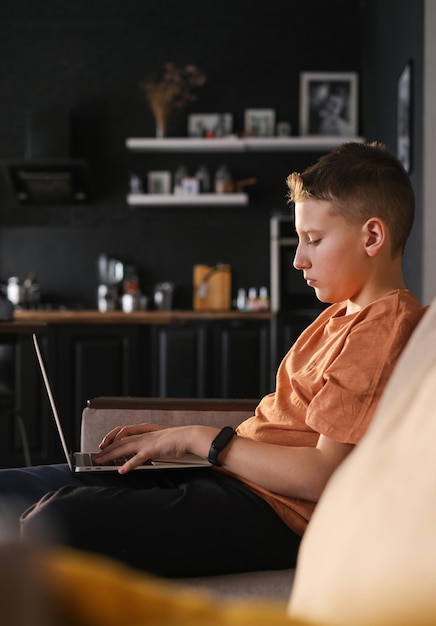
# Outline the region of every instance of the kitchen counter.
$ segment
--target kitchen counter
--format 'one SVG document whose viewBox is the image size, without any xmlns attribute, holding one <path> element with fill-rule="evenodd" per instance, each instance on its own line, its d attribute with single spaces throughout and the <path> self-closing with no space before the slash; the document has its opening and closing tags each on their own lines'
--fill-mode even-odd
<svg viewBox="0 0 436 626">
<path fill-rule="evenodd" d="M 271 311 L 243 312 L 234 310 L 224 311 L 211 311 L 179 310 L 161 311 L 155 310 L 135 311 L 127 314 L 121 311 L 115 311 L 102 313 L 97 310 L 16 310 L 14 314 L 14 320 L 13 327 L 18 328 L 28 326 L 51 324 L 142 324 L 146 325 L 157 324 L 163 325 L 177 322 L 181 323 L 190 321 L 215 320 L 271 320 Z"/>
<path fill-rule="evenodd" d="M 37 332 L 45 329 L 47 325 L 45 322 L 28 319 L 29 320 L 24 320 L 0 321 L 0 334 L 3 338 L 6 335 L 11 335 L 13 336 L 21 334 Z"/>
<path fill-rule="evenodd" d="M 12 393 L 7 397 L 8 410 L 19 415 L 26 426 L 32 465 L 62 462 L 63 458 L 53 426 L 49 403 L 45 402 L 45 391 L 31 336 L 33 332 L 41 336 L 41 345 L 64 426 L 70 434 L 75 448 L 79 445 L 81 413 L 88 399 L 100 396 L 159 398 L 255 398 L 263 396 L 273 388 L 270 370 L 271 312 L 259 312 L 176 310 L 164 311 L 150 310 L 127 313 L 120 311 L 102 313 L 97 310 L 16 310 L 12 321 L 0 321 L 0 346 L 5 357 L 0 365 L 5 366 Z M 22 466 L 25 462 L 13 420 L 4 420 L 0 458 L 0 467 Z"/>
</svg>

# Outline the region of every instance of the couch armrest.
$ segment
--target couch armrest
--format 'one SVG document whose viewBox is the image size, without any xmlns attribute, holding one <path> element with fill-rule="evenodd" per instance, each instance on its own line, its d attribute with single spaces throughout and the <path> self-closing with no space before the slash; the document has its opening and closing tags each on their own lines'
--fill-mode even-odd
<svg viewBox="0 0 436 626">
<path fill-rule="evenodd" d="M 206 424 L 220 428 L 227 425 L 235 427 L 245 419 L 253 415 L 259 401 L 254 399 L 204 399 L 170 398 L 110 397 L 99 397 L 89 400 L 82 414 L 80 450 L 91 452 L 96 450 L 104 435 L 113 428 L 119 425 L 147 422 L 156 423 L 169 426 L 176 426 L 190 424 Z"/>
</svg>

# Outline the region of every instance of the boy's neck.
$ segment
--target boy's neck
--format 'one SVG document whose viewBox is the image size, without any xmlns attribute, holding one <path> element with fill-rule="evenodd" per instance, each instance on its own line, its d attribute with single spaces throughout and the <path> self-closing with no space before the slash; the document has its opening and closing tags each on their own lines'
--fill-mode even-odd
<svg viewBox="0 0 436 626">
<path fill-rule="evenodd" d="M 389 293 L 393 291 L 402 290 L 406 288 L 403 281 L 396 284 L 387 285 L 383 288 L 375 290 L 365 298 L 360 298 L 356 301 L 350 300 L 347 301 L 346 315 L 348 315 L 359 312 L 361 309 L 375 301 L 380 299 Z"/>
<path fill-rule="evenodd" d="M 381 298 L 391 291 L 405 289 L 405 286 L 402 269 L 402 258 L 400 256 L 394 259 L 390 258 L 384 262 L 379 262 L 374 264 L 373 270 L 360 294 L 354 299 L 348 300 L 346 314 L 356 313 L 369 304 Z"/>
</svg>

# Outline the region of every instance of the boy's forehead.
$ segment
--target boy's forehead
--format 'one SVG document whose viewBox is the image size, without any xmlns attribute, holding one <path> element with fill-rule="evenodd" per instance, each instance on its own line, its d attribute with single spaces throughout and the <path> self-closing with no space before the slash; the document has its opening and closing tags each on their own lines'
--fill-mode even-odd
<svg viewBox="0 0 436 626">
<path fill-rule="evenodd" d="M 296 230 L 306 230 L 318 228 L 327 221 L 333 218 L 332 209 L 332 204 L 328 201 L 309 198 L 295 203 L 294 210 L 294 219 Z"/>
</svg>

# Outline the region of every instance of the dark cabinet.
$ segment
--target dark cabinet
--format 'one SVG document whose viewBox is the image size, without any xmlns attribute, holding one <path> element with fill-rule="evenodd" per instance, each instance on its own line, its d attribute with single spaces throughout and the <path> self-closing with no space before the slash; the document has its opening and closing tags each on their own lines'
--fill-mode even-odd
<svg viewBox="0 0 436 626">
<path fill-rule="evenodd" d="M 153 328 L 154 362 L 152 379 L 153 383 L 153 395 L 157 397 L 206 397 L 210 386 L 209 381 L 208 363 L 210 360 L 207 328 L 198 324 L 159 326 Z"/>
<path fill-rule="evenodd" d="M 10 467 L 41 464 L 54 457 L 58 439 L 53 423 L 48 412 L 48 406 L 37 361 L 35 355 L 31 335 L 26 333 L 10 337 L 8 342 L 2 335 L 0 348 L 0 417 L 2 432 L 0 439 L 0 467 Z M 42 349 L 46 352 L 47 341 L 45 336 L 41 338 Z"/>
<path fill-rule="evenodd" d="M 153 339 L 154 350 L 153 383 L 153 395 L 161 397 L 258 398 L 269 390 L 269 322 L 236 320 L 227 322 L 196 322 L 179 325 L 155 327 Z"/>
<path fill-rule="evenodd" d="M 134 325 L 60 325 L 49 328 L 49 368 L 56 396 L 58 408 L 68 441 L 78 447 L 79 441 L 82 410 L 89 398 L 100 395 L 124 396 L 149 394 L 149 375 L 148 360 L 150 356 L 147 327 L 141 327 Z"/>
<path fill-rule="evenodd" d="M 59 415 L 68 445 L 79 448 L 82 411 L 88 399 L 97 396 L 133 396 L 187 398 L 258 398 L 270 391 L 269 320 L 221 320 L 196 320 L 166 324 L 50 324 L 39 337 Z M 64 457 L 35 354 L 31 334 L 26 334 L 5 345 L 0 353 L 0 415 L 2 430 L 0 441 L 0 467 L 6 467 L 63 462 Z"/>
<path fill-rule="evenodd" d="M 215 385 L 216 397 L 231 398 L 259 398 L 270 391 L 268 374 L 270 365 L 269 361 L 269 324 L 257 322 L 253 323 L 236 321 L 220 326 L 215 330 L 215 356 L 216 362 Z"/>
</svg>

